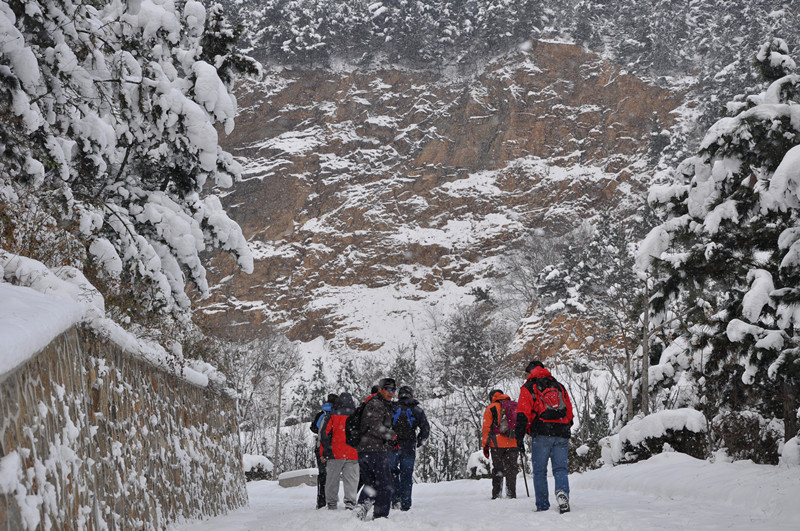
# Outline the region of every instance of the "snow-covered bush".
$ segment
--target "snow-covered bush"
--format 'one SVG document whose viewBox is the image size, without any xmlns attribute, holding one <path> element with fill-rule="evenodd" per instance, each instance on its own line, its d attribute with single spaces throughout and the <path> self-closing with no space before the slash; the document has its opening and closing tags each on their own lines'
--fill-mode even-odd
<svg viewBox="0 0 800 531">
<path fill-rule="evenodd" d="M 602 447 L 599 441 L 589 441 L 588 443 L 577 445 L 574 439 L 571 438 L 568 453 L 568 469 L 569 473 L 574 473 L 583 472 L 601 467 L 604 463 L 602 457 Z"/>
<path fill-rule="evenodd" d="M 467 462 L 466 473 L 468 478 L 475 479 L 490 478 L 491 476 L 489 459 L 485 458 L 482 451 L 477 451 L 472 453 L 471 453 Z"/>
<path fill-rule="evenodd" d="M 242 454 L 242 464 L 244 473 L 247 481 L 251 481 L 271 479 L 273 468 L 272 462 L 264 456 L 260 455 L 246 454 Z"/>
<path fill-rule="evenodd" d="M 684 453 L 700 459 L 707 457 L 708 440 L 707 433 L 707 423 L 703 414 L 696 410 L 688 408 L 661 411 L 644 417 L 638 417 L 626 425 L 618 434 L 601 440 L 603 463 L 611 464 L 631 463 L 647 459 L 658 453 L 673 451 Z"/>
<path fill-rule="evenodd" d="M 800 467 L 800 436 L 795 436 L 787 441 L 783 446 L 780 462 L 783 465 L 796 467 Z"/>
<path fill-rule="evenodd" d="M 776 419 L 769 420 L 754 411 L 728 411 L 713 417 L 711 431 L 712 441 L 720 441 L 715 446 L 719 447 L 723 445 L 729 457 L 735 460 L 751 460 L 756 463 L 765 464 L 777 464 L 779 460 L 778 446 L 783 436 L 783 423 Z"/>
</svg>

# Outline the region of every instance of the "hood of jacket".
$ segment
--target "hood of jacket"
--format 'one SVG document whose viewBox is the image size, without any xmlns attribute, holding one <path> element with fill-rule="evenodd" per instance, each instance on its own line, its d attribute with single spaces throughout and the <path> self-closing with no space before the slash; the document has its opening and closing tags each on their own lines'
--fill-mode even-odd
<svg viewBox="0 0 800 531">
<path fill-rule="evenodd" d="M 321 408 L 323 412 L 331 412 L 333 408 L 333 404 L 329 403 L 331 402 L 327 402 L 323 404 Z"/>
<path fill-rule="evenodd" d="M 405 397 L 398 400 L 397 403 L 405 407 L 413 408 L 413 407 L 418 405 L 420 403 L 417 399 L 409 397 Z"/>
<path fill-rule="evenodd" d="M 530 373 L 529 379 L 534 378 L 543 378 L 552 377 L 550 371 L 543 367 L 535 367 Z"/>
<path fill-rule="evenodd" d="M 355 409 L 355 404 L 351 394 L 346 392 L 340 394 L 333 406 L 333 414 L 338 415 L 349 415 L 353 413 Z"/>
<path fill-rule="evenodd" d="M 501 392 L 495 392 L 492 396 L 491 403 L 497 402 L 503 400 L 510 400 L 510 398 L 508 395 Z"/>
</svg>

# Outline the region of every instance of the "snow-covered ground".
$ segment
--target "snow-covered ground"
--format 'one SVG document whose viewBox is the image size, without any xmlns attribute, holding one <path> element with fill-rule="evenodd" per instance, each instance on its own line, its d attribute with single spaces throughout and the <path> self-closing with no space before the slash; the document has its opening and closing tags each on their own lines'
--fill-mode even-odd
<svg viewBox="0 0 800 531">
<path fill-rule="evenodd" d="M 747 462 L 701 461 L 680 453 L 664 453 L 638 464 L 609 467 L 570 476 L 572 512 L 562 515 L 553 508 L 545 513 L 535 513 L 533 498 L 526 498 L 522 477 L 518 478 L 518 499 L 490 500 L 490 480 L 465 480 L 434 484 L 417 484 L 414 488 L 412 509 L 408 512 L 392 511 L 388 520 L 361 522 L 348 511 L 315 510 L 315 488 L 306 486 L 284 489 L 272 480 L 248 483 L 250 506 L 203 522 L 186 522 L 172 527 L 171 531 L 236 530 L 372 529 L 376 530 L 417 529 L 455 530 L 516 529 L 542 526 L 546 529 L 639 530 L 666 529 L 743 529 L 800 530 L 800 469 L 796 466 L 764 466 Z M 533 496 L 531 477 L 528 483 Z"/>
</svg>

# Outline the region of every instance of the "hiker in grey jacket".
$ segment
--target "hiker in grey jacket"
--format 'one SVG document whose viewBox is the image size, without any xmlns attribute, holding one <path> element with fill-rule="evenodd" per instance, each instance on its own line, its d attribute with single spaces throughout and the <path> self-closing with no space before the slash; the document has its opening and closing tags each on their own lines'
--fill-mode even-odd
<svg viewBox="0 0 800 531">
<path fill-rule="evenodd" d="M 358 500 L 362 518 L 366 518 L 370 506 L 374 503 L 374 518 L 388 517 L 393 490 L 393 484 L 388 455 L 388 448 L 395 444 L 396 435 L 392 428 L 392 400 L 397 387 L 393 378 L 384 378 L 380 381 L 378 392 L 367 398 L 361 421 L 361 437 L 358 449 L 358 456 L 361 478 L 364 485 Z"/>
</svg>

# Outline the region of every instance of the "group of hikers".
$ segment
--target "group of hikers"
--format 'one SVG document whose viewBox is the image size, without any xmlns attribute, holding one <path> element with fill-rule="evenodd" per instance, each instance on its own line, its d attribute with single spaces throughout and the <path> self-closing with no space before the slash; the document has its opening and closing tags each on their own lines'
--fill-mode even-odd
<svg viewBox="0 0 800 531">
<path fill-rule="evenodd" d="M 391 508 L 408 511 L 412 504 L 412 478 L 417 449 L 427 443 L 431 427 L 410 386 L 397 387 L 394 378 L 382 378 L 357 408 L 351 393 L 330 394 L 309 428 L 318 435 L 319 442 L 316 454 L 318 469 L 317 508 L 338 509 L 339 483 L 343 483 L 345 508 L 356 511 L 360 519 L 367 519 L 371 507 L 373 518 L 388 517 Z M 506 498 L 516 498 L 516 485 L 520 458 L 525 459 L 525 434 L 532 436 L 531 452 L 536 511 L 544 511 L 550 508 L 546 468 L 550 462 L 554 478 L 556 499 L 560 512 L 569 512 L 568 445 L 573 418 L 572 406 L 567 389 L 536 359 L 525 366 L 526 381 L 520 389 L 518 402 L 514 401 L 500 389 L 492 390 L 483 416 L 482 437 L 483 454 L 492 464 L 492 500 L 501 497 L 504 483 Z"/>
</svg>

